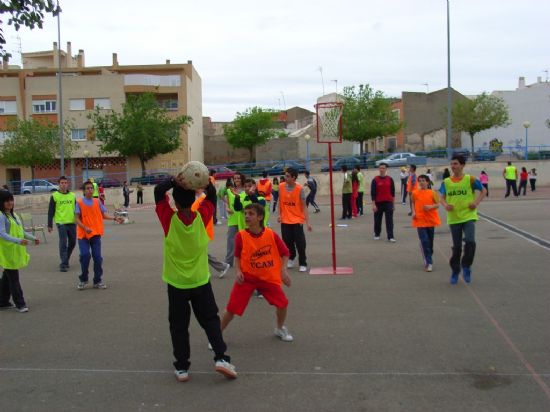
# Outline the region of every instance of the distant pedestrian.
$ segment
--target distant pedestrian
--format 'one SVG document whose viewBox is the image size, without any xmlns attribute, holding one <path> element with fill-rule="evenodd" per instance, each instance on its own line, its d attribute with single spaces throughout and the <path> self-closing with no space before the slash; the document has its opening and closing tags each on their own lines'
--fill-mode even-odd
<svg viewBox="0 0 550 412">
<path fill-rule="evenodd" d="M 279 179 L 276 177 L 274 177 L 272 183 L 273 206 L 273 207 L 272 211 L 275 213 L 277 209 L 277 205 L 279 198 Z"/>
<path fill-rule="evenodd" d="M 267 171 L 262 172 L 262 178 L 258 180 L 256 188 L 258 195 L 264 198 L 266 202 L 267 211 L 270 212 L 270 210 L 272 199 L 273 185 L 270 179 L 269 179 Z"/>
<path fill-rule="evenodd" d="M 412 214 L 412 205 L 410 195 L 411 197 L 412 192 L 418 188 L 418 185 L 416 173 L 416 165 L 412 164 L 409 167 L 409 176 L 407 182 L 407 192 L 409 196 L 409 200 L 410 210 L 408 214 L 410 217 Z"/>
<path fill-rule="evenodd" d="M 341 169 L 343 173 L 342 198 L 342 215 L 341 220 L 347 219 L 351 219 L 352 215 L 351 205 L 352 189 L 352 178 L 351 174 L 348 170 L 345 164 Z"/>
<path fill-rule="evenodd" d="M 136 188 L 137 204 L 143 204 L 143 187 L 141 183 L 138 183 Z"/>
<path fill-rule="evenodd" d="M 528 179 L 528 173 L 526 168 L 522 166 L 522 170 L 520 174 L 520 182 L 518 190 L 518 195 L 521 194 L 521 193 L 523 189 L 523 196 L 527 195 L 526 194 Z"/>
<path fill-rule="evenodd" d="M 59 240 L 60 272 L 67 272 L 69 268 L 69 261 L 72 253 L 76 245 L 76 225 L 75 214 L 76 198 L 75 194 L 69 191 L 68 180 L 64 175 L 59 178 L 59 190 L 52 193 L 50 200 L 48 212 L 48 223 L 47 225 L 49 234 L 53 231 L 53 226 L 54 220 L 58 231 Z"/>
<path fill-rule="evenodd" d="M 235 197 L 240 195 L 240 193 L 244 191 L 244 186 L 245 176 L 241 173 L 236 173 L 233 177 L 233 185 L 228 187 L 227 193 L 228 203 L 228 213 L 227 226 L 226 253 L 225 262 L 229 264 L 232 268 L 234 261 L 234 242 L 235 236 L 238 231 L 238 214 L 236 214 L 233 208 Z"/>
<path fill-rule="evenodd" d="M 314 213 L 319 213 L 320 209 L 315 201 L 315 198 L 317 191 L 318 186 L 316 180 L 311 176 L 309 171 L 306 171 L 305 174 L 306 178 L 306 182 L 305 185 L 309 190 L 309 192 L 306 198 L 306 208 L 311 204 L 314 208 Z"/>
<path fill-rule="evenodd" d="M 442 180 L 443 180 L 451 176 L 451 174 L 449 168 L 445 168 L 442 175 Z"/>
<path fill-rule="evenodd" d="M 518 195 L 517 184 L 517 176 L 518 178 L 517 167 L 513 166 L 511 161 L 508 161 L 506 166 L 503 172 L 503 176 L 506 182 L 506 191 L 505 198 L 509 197 L 511 189 L 515 197 L 519 196 Z"/>
<path fill-rule="evenodd" d="M 528 175 L 530 184 L 530 187 L 532 192 L 536 191 L 536 184 L 537 176 L 536 169 L 534 168 L 532 168 Z"/>
<path fill-rule="evenodd" d="M 102 182 L 100 182 L 98 186 L 99 200 L 104 206 L 106 197 L 105 194 L 105 190 Z"/>
<path fill-rule="evenodd" d="M 461 270 L 466 284 L 471 282 L 471 269 L 474 259 L 476 249 L 475 232 L 475 221 L 478 220 L 477 208 L 485 196 L 485 190 L 480 181 L 473 176 L 464 174 L 465 160 L 462 156 L 454 155 L 451 160 L 452 176 L 444 180 L 440 189 L 441 197 L 440 201 L 447 211 L 447 223 L 450 229 L 452 238 L 452 255 L 449 262 L 452 271 L 450 280 L 450 284 L 456 284 Z M 477 196 L 475 191 L 480 192 Z M 462 249 L 464 241 L 464 252 Z"/>
<path fill-rule="evenodd" d="M 429 180 L 429 188 L 431 189 L 434 183 L 433 174 L 432 176 L 431 169 L 427 169 L 425 176 L 427 176 Z"/>
<path fill-rule="evenodd" d="M 480 174 L 479 179 L 482 185 L 486 190 L 486 195 L 488 198 L 489 194 L 489 178 L 486 172 L 483 169 Z"/>
<path fill-rule="evenodd" d="M 123 183 L 123 189 L 122 187 L 123 192 L 124 204 L 124 208 L 128 208 L 130 200 L 130 194 L 133 192 L 128 185 L 128 183 L 129 182 L 125 181 Z"/>
<path fill-rule="evenodd" d="M 360 166 L 359 167 L 358 165 L 354 167 L 354 171 L 356 171 L 357 177 L 359 184 L 358 189 L 358 193 L 356 202 L 359 215 L 363 216 L 364 212 L 363 206 L 364 198 L 365 187 L 364 184 L 364 176 L 361 171 Z"/>
<path fill-rule="evenodd" d="M 409 174 L 406 167 L 401 167 L 400 175 L 401 187 L 400 191 L 402 199 L 402 204 L 406 206 L 407 192 L 407 183 L 409 175 Z"/>
<path fill-rule="evenodd" d="M 389 242 L 396 242 L 394 235 L 393 215 L 394 209 L 395 191 L 395 187 L 393 179 L 387 175 L 388 164 L 382 162 L 379 166 L 379 175 L 374 178 L 371 183 L 371 198 L 373 202 L 372 208 L 374 213 L 374 239 L 379 241 L 382 227 L 382 219 L 385 215 L 386 232 L 387 236 Z"/>
<path fill-rule="evenodd" d="M 352 217 L 357 219 L 358 215 L 358 211 L 357 202 L 358 196 L 359 180 L 357 176 L 357 172 L 354 168 L 351 173 L 352 177 L 352 186 L 351 207 Z"/>
</svg>

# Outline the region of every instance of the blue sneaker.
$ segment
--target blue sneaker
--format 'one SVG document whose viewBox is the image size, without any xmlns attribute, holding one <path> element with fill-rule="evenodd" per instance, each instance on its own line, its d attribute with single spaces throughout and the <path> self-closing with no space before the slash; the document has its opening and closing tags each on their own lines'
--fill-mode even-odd
<svg viewBox="0 0 550 412">
<path fill-rule="evenodd" d="M 463 276 L 464 280 L 466 283 L 470 283 L 471 281 L 471 268 L 469 268 L 463 267 Z"/>
<path fill-rule="evenodd" d="M 455 284 L 458 282 L 459 274 L 457 273 L 452 273 L 451 276 L 450 280 L 450 284 L 454 285 Z"/>
</svg>

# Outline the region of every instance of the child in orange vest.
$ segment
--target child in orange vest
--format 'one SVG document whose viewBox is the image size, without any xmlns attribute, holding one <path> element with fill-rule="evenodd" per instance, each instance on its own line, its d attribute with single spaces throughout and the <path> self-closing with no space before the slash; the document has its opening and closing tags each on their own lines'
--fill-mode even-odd
<svg viewBox="0 0 550 412">
<path fill-rule="evenodd" d="M 289 252 L 287 247 L 277 234 L 270 229 L 263 226 L 264 213 L 264 207 L 256 202 L 246 206 L 244 211 L 247 228 L 238 232 L 235 239 L 236 282 L 233 287 L 221 324 L 222 332 L 236 315 L 242 316 L 254 291 L 258 290 L 270 304 L 276 307 L 276 319 L 277 325 L 274 333 L 282 340 L 289 343 L 294 339 L 284 324 L 286 320 L 288 301 L 281 287 L 282 282 L 290 288 L 291 282 L 287 272 L 287 265 Z"/>
<path fill-rule="evenodd" d="M 410 198 L 412 207 L 412 226 L 417 228 L 418 236 L 420 240 L 421 248 L 423 255 L 425 271 L 430 272 L 433 270 L 433 261 L 432 257 L 433 253 L 434 227 L 441 224 L 440 218 L 438 213 L 439 199 L 437 192 L 429 188 L 430 184 L 430 178 L 426 175 L 420 175 L 418 178 L 418 188 L 412 191 Z"/>
</svg>

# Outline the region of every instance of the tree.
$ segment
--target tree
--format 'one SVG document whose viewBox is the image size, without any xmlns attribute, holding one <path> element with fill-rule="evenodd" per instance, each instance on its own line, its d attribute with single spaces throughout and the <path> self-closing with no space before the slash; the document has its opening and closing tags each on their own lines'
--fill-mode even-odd
<svg viewBox="0 0 550 412">
<path fill-rule="evenodd" d="M 14 26 L 15 30 L 19 30 L 23 26 L 33 29 L 38 26 L 41 30 L 45 13 L 51 13 L 55 17 L 61 10 L 54 0 L 10 0 L 6 1 L 2 0 L 0 3 L 0 57 L 11 56 L 3 49 L 6 42 L 3 32 L 3 21 L 1 18 L 4 13 L 9 15 L 7 24 Z"/>
<path fill-rule="evenodd" d="M 95 137 L 102 142 L 100 150 L 104 153 L 117 153 L 126 157 L 137 156 L 140 161 L 143 175 L 145 175 L 146 162 L 158 155 L 172 152 L 181 146 L 180 132 L 183 126 L 189 125 L 192 121 L 191 117 L 183 115 L 172 118 L 164 108 L 160 107 L 154 94 L 150 93 L 128 95 L 127 101 L 123 106 L 122 113 L 118 113 L 112 110 L 106 113 L 98 108 L 87 117 L 94 122 Z"/>
<path fill-rule="evenodd" d="M 343 120 L 343 139 L 361 143 L 361 155 L 363 152 L 363 142 L 369 140 L 381 137 L 395 134 L 402 128 L 403 124 L 395 114 L 391 106 L 391 100 L 384 96 L 383 92 L 379 91 L 374 91 L 368 84 L 364 85 L 360 84 L 356 90 L 355 86 L 349 86 L 344 88 L 343 93 L 344 97 Z"/>
<path fill-rule="evenodd" d="M 510 124 L 507 105 L 501 98 L 490 95 L 485 92 L 472 99 L 466 99 L 455 103 L 452 110 L 452 124 L 455 131 L 466 132 L 470 135 L 471 143 L 471 153 L 474 154 L 474 136 L 479 132 L 495 127 L 504 127 Z"/>
<path fill-rule="evenodd" d="M 264 144 L 273 137 L 277 136 L 282 137 L 286 134 L 281 130 L 276 130 L 276 116 L 278 112 L 271 109 L 265 109 L 258 107 L 252 107 L 243 112 L 238 112 L 234 121 L 230 124 L 224 126 L 224 132 L 228 143 L 235 148 L 248 148 L 250 161 L 255 163 L 255 150 L 256 146 Z"/>
<path fill-rule="evenodd" d="M 7 127 L 8 137 L 4 142 L 0 154 L 0 162 L 7 165 L 17 165 L 31 167 L 31 176 L 34 181 L 34 170 L 35 166 L 45 166 L 50 164 L 55 161 L 59 154 L 59 126 L 55 123 L 48 121 L 31 119 L 27 120 L 15 119 L 9 121 Z M 75 148 L 75 143 L 71 141 L 69 135 L 70 125 L 65 122 L 64 131 L 64 153 L 68 159 L 71 155 Z"/>
</svg>

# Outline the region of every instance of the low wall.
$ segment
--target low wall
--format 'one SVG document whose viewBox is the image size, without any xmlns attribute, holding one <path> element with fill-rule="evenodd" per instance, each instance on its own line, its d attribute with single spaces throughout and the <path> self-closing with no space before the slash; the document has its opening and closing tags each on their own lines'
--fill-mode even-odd
<svg viewBox="0 0 550 412">
<path fill-rule="evenodd" d="M 485 170 L 489 177 L 490 188 L 504 188 L 505 184 L 502 173 L 507 164 L 506 162 L 492 161 L 494 162 L 482 162 L 466 163 L 465 173 L 479 176 L 481 171 Z M 49 192 L 48 194 L 22 195 L 16 195 L 16 210 L 28 210 L 37 213 L 43 213 L 47 212 L 50 196 Z M 532 160 L 513 163 L 519 169 L 523 166 L 528 169 L 537 168 L 537 186 L 550 186 L 550 160 Z M 121 188 L 105 188 L 106 204 L 109 210 L 113 209 L 115 204 L 122 205 L 124 201 Z M 313 175 L 318 184 L 318 195 L 329 195 L 329 173 L 318 173 Z M 334 195 L 340 195 L 343 182 L 343 172 L 333 172 Z M 378 168 L 361 170 L 365 177 L 366 193 L 370 192 L 370 182 L 378 173 Z M 144 186 L 144 204 L 154 204 L 154 186 Z M 434 177 L 438 188 L 441 177 L 446 165 L 440 166 L 430 166 L 431 172 Z M 393 177 L 398 190 L 400 167 L 389 168 L 388 174 Z M 130 206 L 136 206 L 136 194 L 135 187 L 130 187 L 134 192 L 130 194 Z M 417 168 L 417 174 L 424 174 L 429 167 L 422 166 Z M 305 183 L 305 177 L 302 173 L 298 178 L 299 183 Z M 225 182 L 221 180 L 217 184 L 219 188 Z M 81 191 L 75 191 L 77 197 L 81 196 Z"/>
</svg>

